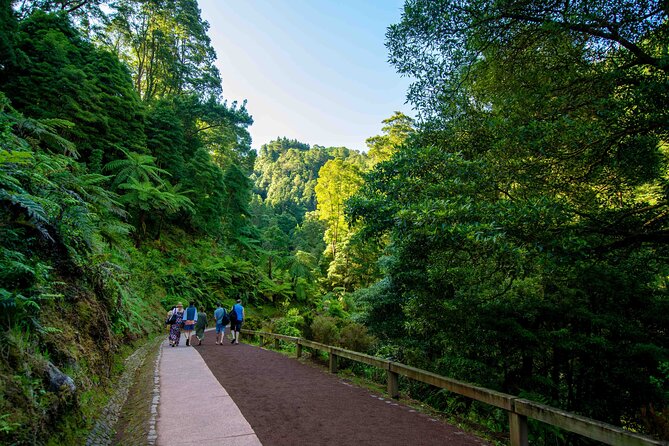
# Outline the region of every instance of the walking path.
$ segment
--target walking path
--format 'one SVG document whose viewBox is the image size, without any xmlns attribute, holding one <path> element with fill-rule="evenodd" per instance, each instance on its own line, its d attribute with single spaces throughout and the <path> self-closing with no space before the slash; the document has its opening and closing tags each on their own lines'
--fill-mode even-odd
<svg viewBox="0 0 669 446">
<path fill-rule="evenodd" d="M 215 333 L 209 333 L 201 346 L 185 347 L 182 338 L 181 347 L 172 348 L 163 343 L 160 361 L 160 394 L 157 425 L 157 445 L 179 444 L 185 446 L 196 445 L 261 445 L 267 446 L 324 445 L 425 445 L 480 446 L 486 442 L 459 429 L 420 413 L 394 400 L 380 396 L 315 367 L 277 353 L 246 344 L 232 345 L 228 343 L 215 345 Z"/>
<path fill-rule="evenodd" d="M 158 446 L 176 444 L 182 446 L 218 446 L 222 445 L 239 446 L 260 446 L 261 443 L 233 400 L 213 375 L 196 348 L 185 346 L 185 338 L 181 338 L 180 347 L 171 348 L 166 340 L 161 346 L 162 350 L 159 366 L 160 393 L 156 426 Z M 207 340 L 216 337 L 210 335 Z"/>
</svg>

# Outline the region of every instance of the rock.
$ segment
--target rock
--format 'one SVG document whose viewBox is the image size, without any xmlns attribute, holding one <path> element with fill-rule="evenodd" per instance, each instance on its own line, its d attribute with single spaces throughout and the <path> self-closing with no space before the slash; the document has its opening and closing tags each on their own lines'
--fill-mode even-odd
<svg viewBox="0 0 669 446">
<path fill-rule="evenodd" d="M 57 392 L 63 389 L 67 391 L 72 395 L 76 390 L 76 386 L 74 382 L 70 377 L 59 370 L 55 365 L 48 361 L 46 368 L 46 372 L 48 376 L 49 382 L 49 390 L 53 392 Z"/>
</svg>

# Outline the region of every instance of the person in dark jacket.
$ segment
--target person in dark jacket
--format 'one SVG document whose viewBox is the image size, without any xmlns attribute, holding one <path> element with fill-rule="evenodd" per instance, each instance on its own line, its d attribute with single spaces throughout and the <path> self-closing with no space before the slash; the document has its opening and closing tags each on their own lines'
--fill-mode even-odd
<svg viewBox="0 0 669 446">
<path fill-rule="evenodd" d="M 198 345 L 202 345 L 202 341 L 205 335 L 205 330 L 207 326 L 207 317 L 206 312 L 202 311 L 198 312 L 198 316 L 197 320 L 195 324 L 195 335 L 198 341 Z"/>
</svg>

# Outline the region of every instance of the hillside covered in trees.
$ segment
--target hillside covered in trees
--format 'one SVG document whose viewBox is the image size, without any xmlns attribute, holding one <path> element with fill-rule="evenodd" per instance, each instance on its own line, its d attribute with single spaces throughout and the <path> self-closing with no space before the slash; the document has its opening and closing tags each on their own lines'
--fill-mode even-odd
<svg viewBox="0 0 669 446">
<path fill-rule="evenodd" d="M 399 73 L 415 80 L 408 95 L 419 119 L 389 110 L 380 135 L 369 137 L 366 152 L 282 138 L 262 143 L 256 153 L 248 131 L 254 120 L 245 103 L 226 102 L 211 43 L 196 0 L 0 1 L 0 444 L 79 444 L 114 386 L 124 355 L 162 330 L 165 311 L 177 301 L 195 300 L 205 309 L 243 297 L 248 312 L 246 326 L 340 345 L 544 403 L 664 439 L 669 439 L 669 272 L 668 75 L 669 9 L 660 1 L 578 1 L 572 2 L 407 0 L 401 21 L 387 29 L 388 57 Z M 506 415 L 419 384 L 406 384 L 406 393 L 498 432 L 505 429 Z M 546 426 L 533 429 L 534 444 L 571 444 L 577 440 Z"/>
</svg>

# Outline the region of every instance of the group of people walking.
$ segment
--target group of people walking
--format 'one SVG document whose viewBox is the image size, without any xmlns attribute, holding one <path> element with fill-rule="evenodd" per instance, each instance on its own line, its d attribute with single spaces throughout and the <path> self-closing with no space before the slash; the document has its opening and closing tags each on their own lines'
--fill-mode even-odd
<svg viewBox="0 0 669 446">
<path fill-rule="evenodd" d="M 166 325 L 169 326 L 169 343 L 173 348 L 179 345 L 181 337 L 181 333 L 183 330 L 186 340 L 186 346 L 194 345 L 192 339 L 192 334 L 194 330 L 197 341 L 197 345 L 201 345 L 204 337 L 208 322 L 206 311 L 198 311 L 193 300 L 188 307 L 184 309 L 183 304 L 180 302 L 169 311 L 167 315 Z M 245 318 L 245 310 L 241 303 L 241 299 L 238 299 L 229 312 L 219 302 L 214 313 L 214 317 L 216 321 L 216 345 L 222 345 L 225 339 L 225 330 L 227 325 L 230 324 L 230 336 L 232 344 L 239 344 L 239 340 L 242 323 Z"/>
</svg>

